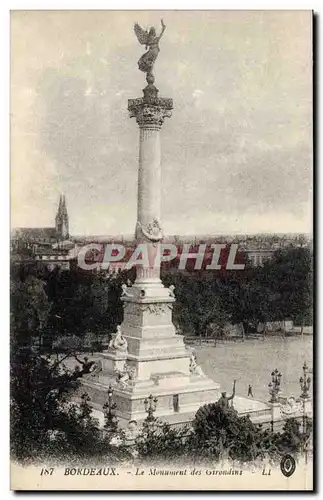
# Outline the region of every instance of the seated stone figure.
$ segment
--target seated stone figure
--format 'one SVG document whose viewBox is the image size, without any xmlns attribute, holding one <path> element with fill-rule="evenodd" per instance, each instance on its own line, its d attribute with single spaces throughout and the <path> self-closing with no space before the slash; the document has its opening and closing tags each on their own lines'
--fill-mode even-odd
<svg viewBox="0 0 323 500">
<path fill-rule="evenodd" d="M 122 336 L 120 324 L 117 327 L 117 332 L 115 336 L 109 343 L 109 348 L 118 352 L 126 352 L 127 350 L 127 343 L 126 339 Z"/>
<path fill-rule="evenodd" d="M 102 362 L 99 360 L 95 361 L 90 368 L 89 372 L 86 376 L 85 374 L 85 378 L 93 378 L 97 376 L 102 370 Z"/>
<path fill-rule="evenodd" d="M 196 357 L 195 353 L 192 352 L 191 354 L 190 361 L 189 369 L 192 374 L 195 375 L 204 375 L 202 370 L 200 366 L 196 363 Z"/>
<path fill-rule="evenodd" d="M 92 365 L 93 367 L 94 361 L 89 361 L 88 357 L 84 357 L 84 361 L 80 360 L 75 354 L 74 356 L 77 361 L 82 365 L 81 376 L 85 374 L 91 373 L 90 372 Z"/>
</svg>

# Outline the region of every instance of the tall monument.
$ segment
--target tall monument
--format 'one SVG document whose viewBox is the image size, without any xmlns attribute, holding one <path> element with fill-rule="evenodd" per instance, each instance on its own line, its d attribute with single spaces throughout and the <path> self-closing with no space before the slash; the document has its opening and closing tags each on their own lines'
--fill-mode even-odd
<svg viewBox="0 0 323 500">
<path fill-rule="evenodd" d="M 139 69 L 146 73 L 147 86 L 143 90 L 143 97 L 128 100 L 129 117 L 135 117 L 139 128 L 138 208 L 137 214 L 136 235 L 137 243 L 147 250 L 148 258 L 137 269 L 136 281 L 131 287 L 123 286 L 124 319 L 110 343 L 108 351 L 102 353 L 102 371 L 97 377 L 83 382 L 88 386 L 92 402 L 101 406 L 105 402 L 108 385 L 112 383 L 114 391 L 114 398 L 117 408 L 116 414 L 122 424 L 130 420 L 143 421 L 146 417 L 144 400 L 151 394 L 158 399 L 155 416 L 171 422 L 187 422 L 191 420 L 200 406 L 217 400 L 219 385 L 205 376 L 196 362 L 195 356 L 186 348 L 182 336 L 176 334 L 172 319 L 172 310 L 175 299 L 173 287 L 165 288 L 160 279 L 160 266 L 158 262 L 158 245 L 163 237 L 161 218 L 161 157 L 160 134 L 165 118 L 170 118 L 173 107 L 172 99 L 158 97 L 159 92 L 154 83 L 153 67 L 159 52 L 159 41 L 165 29 L 163 21 L 161 33 L 158 37 L 154 28 L 146 32 L 136 23 L 135 32 L 139 41 L 149 49 L 140 59 L 138 63 Z"/>
</svg>

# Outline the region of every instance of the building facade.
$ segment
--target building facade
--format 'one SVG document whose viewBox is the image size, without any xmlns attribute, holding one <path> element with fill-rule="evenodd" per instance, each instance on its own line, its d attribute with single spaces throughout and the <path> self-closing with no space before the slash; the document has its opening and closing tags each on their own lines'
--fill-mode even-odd
<svg viewBox="0 0 323 500">
<path fill-rule="evenodd" d="M 11 255 L 12 261 L 16 263 L 29 262 L 37 262 L 51 270 L 55 267 L 59 267 L 63 269 L 69 269 L 72 256 L 72 250 L 75 245 L 69 238 L 69 219 L 67 209 L 65 196 L 61 193 L 57 212 L 55 218 L 55 227 L 29 228 L 17 228 L 12 231 L 11 240 Z"/>
</svg>

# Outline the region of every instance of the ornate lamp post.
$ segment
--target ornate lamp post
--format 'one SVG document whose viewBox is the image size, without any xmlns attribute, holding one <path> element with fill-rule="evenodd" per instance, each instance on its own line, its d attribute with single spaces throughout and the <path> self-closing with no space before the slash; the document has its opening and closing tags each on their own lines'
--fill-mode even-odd
<svg viewBox="0 0 323 500">
<path fill-rule="evenodd" d="M 268 385 L 269 389 L 269 393 L 271 397 L 270 402 L 272 405 L 271 431 L 274 432 L 274 423 L 278 417 L 277 412 L 278 407 L 279 409 L 278 399 L 278 395 L 280 388 L 282 374 L 276 369 L 275 370 L 271 372 L 271 381 Z"/>
<path fill-rule="evenodd" d="M 311 384 L 311 379 L 308 375 L 308 367 L 305 361 L 304 364 L 302 368 L 303 372 L 303 376 L 301 376 L 299 380 L 301 389 L 301 396 L 303 403 L 303 433 L 305 434 L 307 431 L 307 421 L 306 416 L 305 401 L 309 399 L 309 391 Z"/>
<path fill-rule="evenodd" d="M 270 402 L 273 403 L 277 403 L 278 401 L 278 395 L 280 388 L 282 374 L 276 369 L 272 371 L 271 376 L 272 380 L 271 381 L 268 385 L 269 389 L 269 393 L 271 396 Z"/>
<path fill-rule="evenodd" d="M 299 396 L 303 399 L 308 399 L 309 397 L 309 391 L 311 384 L 311 379 L 308 375 L 308 367 L 305 361 L 302 369 L 303 371 L 303 376 L 301 376 L 299 380 L 301 388 L 301 396 Z"/>
<path fill-rule="evenodd" d="M 156 397 L 154 398 L 151 393 L 150 396 L 144 400 L 144 404 L 146 413 L 148 414 L 146 420 L 148 422 L 152 422 L 156 420 L 154 416 L 154 412 L 156 411 L 156 408 L 158 400 Z"/>
<path fill-rule="evenodd" d="M 90 407 L 89 403 L 91 400 L 91 399 L 87 393 L 86 392 L 82 394 L 81 399 L 80 408 L 82 417 L 86 419 L 90 417 L 91 417 L 92 412 L 92 408 Z"/>
<path fill-rule="evenodd" d="M 112 429 L 112 430 L 116 429 L 117 425 L 117 420 L 115 414 L 115 410 L 117 409 L 117 405 L 113 402 L 113 390 L 110 383 L 108 390 L 108 398 L 107 402 L 103 405 L 105 420 L 105 428 Z"/>
</svg>

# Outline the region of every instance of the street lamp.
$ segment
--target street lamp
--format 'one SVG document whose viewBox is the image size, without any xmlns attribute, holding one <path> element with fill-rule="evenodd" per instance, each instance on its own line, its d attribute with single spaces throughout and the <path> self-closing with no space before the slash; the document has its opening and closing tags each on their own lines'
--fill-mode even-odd
<svg viewBox="0 0 323 500">
<path fill-rule="evenodd" d="M 151 393 L 150 396 L 144 400 L 144 404 L 146 413 L 148 414 L 146 420 L 147 422 L 151 422 L 155 420 L 154 413 L 156 410 L 156 408 L 158 400 L 156 397 L 154 398 Z"/>
<path fill-rule="evenodd" d="M 308 368 L 306 363 L 305 361 L 302 369 L 303 371 L 303 376 L 301 376 L 299 380 L 301 388 L 301 396 L 299 396 L 303 399 L 308 399 L 309 397 L 309 391 L 311 384 L 311 379 L 308 375 Z"/>
<path fill-rule="evenodd" d="M 303 372 L 303 376 L 301 376 L 299 380 L 301 389 L 301 396 L 300 396 L 303 402 L 303 433 L 305 434 L 307 431 L 307 425 L 305 406 L 305 400 L 310 398 L 309 397 L 309 391 L 311 384 L 311 379 L 308 375 L 308 367 L 306 363 L 305 361 L 304 364 L 302 368 Z"/>
<path fill-rule="evenodd" d="M 271 396 L 270 403 L 274 403 L 278 402 L 278 395 L 280 388 L 282 374 L 276 369 L 275 370 L 271 372 L 271 381 L 268 385 L 269 389 L 269 393 Z"/>
<path fill-rule="evenodd" d="M 117 410 L 117 405 L 113 401 L 113 390 L 111 384 L 110 384 L 108 388 L 108 398 L 107 402 L 103 405 L 104 414 L 105 418 L 105 426 L 106 428 L 115 429 L 117 426 L 117 421 L 115 413 L 116 408 Z"/>
</svg>

